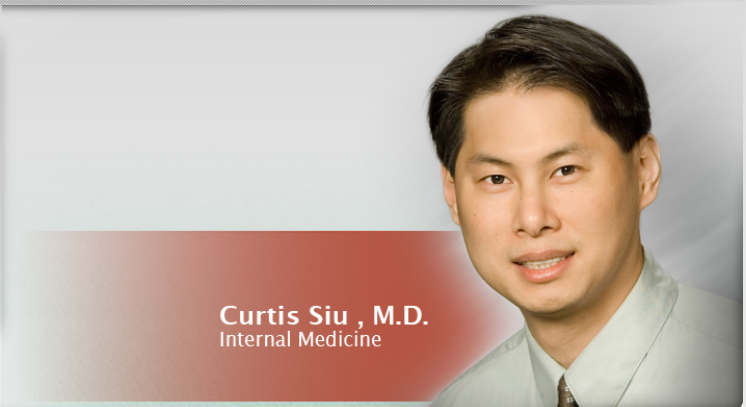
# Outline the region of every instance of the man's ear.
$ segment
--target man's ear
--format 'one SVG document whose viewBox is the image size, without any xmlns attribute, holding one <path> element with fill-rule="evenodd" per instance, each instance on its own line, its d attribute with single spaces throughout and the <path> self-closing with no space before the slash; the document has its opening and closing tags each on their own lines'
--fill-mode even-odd
<svg viewBox="0 0 746 407">
<path fill-rule="evenodd" d="M 638 184 L 640 200 L 640 210 L 642 210 L 653 202 L 656 198 L 658 193 L 662 172 L 660 152 L 659 144 L 652 134 L 648 134 L 640 140 L 637 148 L 636 161 L 638 172 Z"/>
<path fill-rule="evenodd" d="M 452 219 L 455 224 L 460 226 L 458 215 L 456 195 L 455 185 L 453 177 L 450 173 L 446 168 L 447 167 L 441 165 L 441 173 L 443 184 L 444 197 L 449 207 L 451 214 Z"/>
</svg>

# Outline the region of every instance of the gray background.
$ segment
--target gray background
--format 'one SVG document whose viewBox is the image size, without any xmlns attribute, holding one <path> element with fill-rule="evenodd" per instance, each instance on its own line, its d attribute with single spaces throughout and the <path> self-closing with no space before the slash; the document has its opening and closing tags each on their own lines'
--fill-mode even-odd
<svg viewBox="0 0 746 407">
<path fill-rule="evenodd" d="M 659 199 L 643 213 L 643 240 L 666 270 L 679 280 L 742 302 L 742 46 L 742 4 L 663 6 L 309 8 L 251 7 L 127 7 L 83 8 L 3 7 L 3 216 L 5 241 L 23 230 L 455 230 L 442 197 L 438 163 L 430 143 L 425 117 L 427 87 L 449 59 L 505 17 L 539 12 L 567 18 L 601 32 L 622 47 L 637 64 L 645 79 L 652 104 L 653 132 L 661 142 L 664 174 Z"/>
</svg>

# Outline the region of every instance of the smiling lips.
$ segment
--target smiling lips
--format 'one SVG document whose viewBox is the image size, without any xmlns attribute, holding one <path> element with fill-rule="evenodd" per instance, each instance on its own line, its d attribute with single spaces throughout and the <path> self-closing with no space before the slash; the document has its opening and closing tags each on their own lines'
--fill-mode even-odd
<svg viewBox="0 0 746 407">
<path fill-rule="evenodd" d="M 574 253 L 553 251 L 549 252 L 533 253 L 519 257 L 514 262 L 525 279 L 532 283 L 545 283 L 557 279 L 567 269 L 568 265 L 574 254 Z"/>
<path fill-rule="evenodd" d="M 523 266 L 535 270 L 539 270 L 548 268 L 567 258 L 567 255 L 562 257 L 558 257 L 542 261 L 530 261 L 519 263 Z"/>
</svg>

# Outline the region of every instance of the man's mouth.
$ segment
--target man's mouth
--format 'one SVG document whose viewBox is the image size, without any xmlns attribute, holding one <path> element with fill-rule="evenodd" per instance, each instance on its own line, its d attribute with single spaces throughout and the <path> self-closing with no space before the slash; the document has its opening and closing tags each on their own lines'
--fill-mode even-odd
<svg viewBox="0 0 746 407">
<path fill-rule="evenodd" d="M 547 251 L 528 253 L 514 259 L 514 263 L 518 266 L 518 270 L 521 274 L 528 282 L 538 284 L 550 282 L 560 277 L 568 267 L 576 252 L 563 250 L 545 250 Z"/>
<path fill-rule="evenodd" d="M 567 258 L 569 256 L 565 256 L 561 257 L 557 257 L 545 260 L 539 261 L 531 261 L 521 262 L 520 264 L 525 267 L 535 270 L 539 270 L 548 268 L 554 265 Z"/>
</svg>

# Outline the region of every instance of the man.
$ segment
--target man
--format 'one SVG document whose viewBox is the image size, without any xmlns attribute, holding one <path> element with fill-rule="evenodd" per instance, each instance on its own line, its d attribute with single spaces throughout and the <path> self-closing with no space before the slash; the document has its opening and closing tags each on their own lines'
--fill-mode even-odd
<svg viewBox="0 0 746 407">
<path fill-rule="evenodd" d="M 519 307 L 527 325 L 459 377 L 436 399 L 436 406 L 736 406 L 742 403 L 742 312 L 739 304 L 678 283 L 664 273 L 640 241 L 639 213 L 656 199 L 661 177 L 660 147 L 650 131 L 649 103 L 641 76 L 627 55 L 603 36 L 569 21 L 541 16 L 527 16 L 504 21 L 487 33 L 482 41 L 457 55 L 433 83 L 428 115 L 431 132 L 441 164 L 445 198 L 454 222 L 461 227 L 469 255 L 478 273 L 492 288 Z"/>
</svg>

